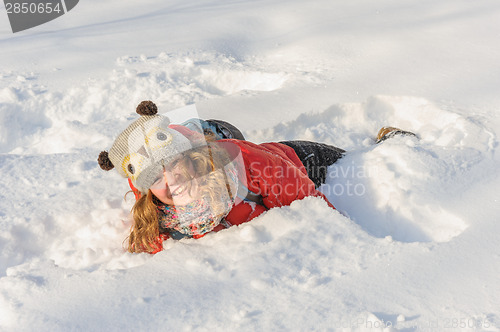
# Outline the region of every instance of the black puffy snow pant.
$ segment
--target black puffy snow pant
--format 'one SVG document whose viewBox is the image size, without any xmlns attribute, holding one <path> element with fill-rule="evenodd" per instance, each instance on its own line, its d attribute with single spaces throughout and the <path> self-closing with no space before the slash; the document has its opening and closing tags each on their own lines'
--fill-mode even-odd
<svg viewBox="0 0 500 332">
<path fill-rule="evenodd" d="M 321 143 L 298 140 L 292 141 L 282 141 L 278 143 L 287 145 L 293 148 L 300 160 L 301 160 L 307 171 L 308 176 L 314 183 L 316 188 L 325 183 L 327 174 L 327 168 L 333 164 L 344 155 L 346 151 L 337 147 Z"/>
</svg>

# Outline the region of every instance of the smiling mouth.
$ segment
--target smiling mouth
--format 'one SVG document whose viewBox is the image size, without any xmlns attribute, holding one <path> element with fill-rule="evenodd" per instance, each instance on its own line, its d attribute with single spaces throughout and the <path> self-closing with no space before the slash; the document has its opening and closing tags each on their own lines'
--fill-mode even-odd
<svg viewBox="0 0 500 332">
<path fill-rule="evenodd" d="M 187 185 L 181 185 L 172 192 L 171 193 L 172 197 L 181 195 L 182 194 L 187 190 Z"/>
</svg>

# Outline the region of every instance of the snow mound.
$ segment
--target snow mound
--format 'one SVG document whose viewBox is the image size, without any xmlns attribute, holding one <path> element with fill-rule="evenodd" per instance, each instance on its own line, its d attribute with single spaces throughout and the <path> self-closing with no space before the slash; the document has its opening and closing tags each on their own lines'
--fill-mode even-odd
<svg viewBox="0 0 500 332">
<path fill-rule="evenodd" d="M 470 154 L 459 156 L 449 151 L 430 146 L 422 146 L 418 140 L 411 138 L 395 138 L 376 147 L 349 154 L 337 164 L 331 167 L 329 174 L 329 181 L 322 188 L 341 211 L 348 215 L 372 234 L 380 237 L 391 236 L 396 240 L 408 242 L 423 241 L 445 242 L 463 232 L 469 226 L 455 212 L 453 200 L 467 184 L 468 180 L 463 180 L 467 175 L 466 157 L 478 158 L 478 155 Z"/>
<path fill-rule="evenodd" d="M 252 138 L 263 140 L 271 138 L 275 140 L 300 139 L 324 142 L 346 149 L 349 153 L 329 169 L 328 182 L 320 188 L 339 210 L 354 220 L 370 233 L 379 237 L 391 236 L 397 240 L 406 242 L 427 241 L 445 242 L 462 233 L 468 226 L 457 213 L 456 201 L 464 190 L 476 181 L 484 181 L 495 168 L 492 158 L 498 144 L 496 137 L 486 124 L 481 123 L 480 118 L 466 117 L 455 111 L 444 109 L 422 98 L 405 97 L 374 96 L 364 103 L 335 105 L 320 113 L 303 114 L 293 121 L 268 129 L 251 132 Z M 394 126 L 417 133 L 419 139 L 399 136 L 376 146 L 374 138 L 380 128 L 388 125 Z"/>
</svg>

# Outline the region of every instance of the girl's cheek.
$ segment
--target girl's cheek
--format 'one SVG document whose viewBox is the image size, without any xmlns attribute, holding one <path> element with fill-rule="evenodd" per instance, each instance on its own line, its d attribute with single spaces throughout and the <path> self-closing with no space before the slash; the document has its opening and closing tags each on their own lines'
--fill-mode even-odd
<svg viewBox="0 0 500 332">
<path fill-rule="evenodd" d="M 167 190 L 165 189 L 151 189 L 152 192 L 156 197 L 161 198 L 167 196 Z"/>
</svg>

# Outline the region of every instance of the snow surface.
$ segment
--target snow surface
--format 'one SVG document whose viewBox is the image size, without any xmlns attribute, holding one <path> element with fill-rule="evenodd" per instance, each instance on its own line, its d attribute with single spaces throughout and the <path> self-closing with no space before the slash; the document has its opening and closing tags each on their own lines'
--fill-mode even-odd
<svg viewBox="0 0 500 332">
<path fill-rule="evenodd" d="M 419 1 L 244 0 L 146 1 L 85 0 L 67 14 L 47 24 L 12 35 L 4 7 L 0 6 L 0 281 L 0 331 L 126 331 L 131 330 L 268 331 L 272 330 L 389 331 L 500 331 L 499 159 L 497 150 L 500 124 L 500 3 L 496 1 Z M 96 163 L 98 153 L 112 144 L 114 137 L 135 117 L 135 105 L 146 99 L 154 100 L 163 112 L 195 103 L 202 118 L 220 118 L 241 127 L 249 140 L 256 142 L 303 138 L 333 144 L 350 152 L 329 170 L 328 182 L 321 189 L 338 209 L 333 211 L 319 198 L 307 198 L 288 207 L 271 210 L 252 222 L 195 240 L 165 241 L 165 250 L 155 255 L 126 253 L 122 246 L 131 224 L 128 215 L 133 199 L 119 174 L 103 172 Z M 413 131 L 419 138 L 397 137 L 375 146 L 374 135 L 385 124 Z"/>
</svg>

